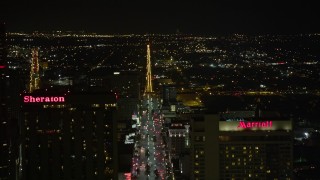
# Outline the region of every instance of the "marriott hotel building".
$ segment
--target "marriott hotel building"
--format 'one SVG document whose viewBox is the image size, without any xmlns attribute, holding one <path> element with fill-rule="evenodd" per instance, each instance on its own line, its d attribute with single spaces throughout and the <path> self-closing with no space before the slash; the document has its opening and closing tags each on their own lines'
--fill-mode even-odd
<svg viewBox="0 0 320 180">
<path fill-rule="evenodd" d="M 258 119 L 254 120 L 228 121 L 223 120 L 217 115 L 206 115 L 202 118 L 195 118 L 192 123 L 191 127 L 192 149 L 192 162 L 193 175 L 192 179 L 210 179 L 233 180 L 255 179 L 264 180 L 292 180 L 292 174 L 293 139 L 292 128 L 292 122 L 288 120 Z"/>
<path fill-rule="evenodd" d="M 20 165 L 22 172 L 22 179 L 28 180 L 29 179 L 35 180 L 39 179 L 56 180 L 78 180 L 83 179 L 94 180 L 115 179 L 117 174 L 117 155 L 116 130 L 114 114 L 116 100 L 114 95 L 97 92 L 85 92 L 71 93 L 67 91 L 60 93 L 56 92 L 52 93 L 40 91 L 34 93 L 21 95 L 22 106 L 23 110 L 22 128 L 21 152 Z"/>
</svg>

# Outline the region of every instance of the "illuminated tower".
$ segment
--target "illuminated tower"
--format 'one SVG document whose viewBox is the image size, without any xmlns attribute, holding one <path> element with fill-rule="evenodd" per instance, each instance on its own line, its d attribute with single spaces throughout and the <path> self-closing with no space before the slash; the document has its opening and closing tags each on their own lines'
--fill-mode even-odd
<svg viewBox="0 0 320 180">
<path fill-rule="evenodd" d="M 39 84 L 40 80 L 39 75 L 39 69 L 38 52 L 38 48 L 34 48 L 33 50 L 32 48 L 32 59 L 31 66 L 30 77 L 29 92 L 33 92 L 35 89 L 39 89 Z"/>
<path fill-rule="evenodd" d="M 147 45 L 147 76 L 146 78 L 147 82 L 146 89 L 146 93 L 151 93 L 153 92 L 152 81 L 151 65 L 150 47 L 150 45 Z"/>
</svg>

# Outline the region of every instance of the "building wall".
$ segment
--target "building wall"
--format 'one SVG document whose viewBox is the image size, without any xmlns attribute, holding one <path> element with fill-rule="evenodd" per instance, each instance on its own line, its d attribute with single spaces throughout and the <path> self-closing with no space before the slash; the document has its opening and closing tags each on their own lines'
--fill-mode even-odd
<svg viewBox="0 0 320 180">
<path fill-rule="evenodd" d="M 219 165 L 218 161 L 219 157 L 218 148 L 218 133 L 217 128 L 219 123 L 219 117 L 216 115 L 201 115 L 194 118 L 191 125 L 192 135 L 191 134 L 192 142 L 192 171 L 193 171 L 192 175 L 192 179 L 196 179 L 201 180 L 219 178 Z"/>
<path fill-rule="evenodd" d="M 0 67 L 1 65 L 5 65 L 7 64 L 6 59 L 7 53 L 6 40 L 6 36 L 5 23 L 0 21 Z"/>
<path fill-rule="evenodd" d="M 0 22 L 0 67 L 1 65 L 0 72 L 0 102 L 1 100 L 0 107 L 0 115 L 1 113 L 0 120 L 0 156 L 3 158 L 0 158 L 0 179 L 4 178 L 2 179 L 8 178 L 9 170 L 9 141 L 8 130 L 9 126 L 8 117 L 8 109 L 7 92 L 6 94 L 7 88 L 7 74 L 5 70 L 5 64 L 6 66 L 5 57 L 5 32 L 4 23 Z"/>
<path fill-rule="evenodd" d="M 117 117 L 119 121 L 126 121 L 131 120 L 132 116 L 135 112 L 136 115 L 138 112 L 138 108 L 139 100 L 136 98 L 122 98 L 117 101 Z"/>
<path fill-rule="evenodd" d="M 140 98 L 140 87 L 144 87 L 140 85 L 139 77 L 139 73 L 137 72 L 122 72 L 124 71 L 118 72 L 120 74 L 114 74 L 114 72 L 109 72 L 107 69 L 106 72 L 98 72 L 90 74 L 88 78 L 88 85 L 93 86 L 103 87 L 110 91 L 115 92 L 118 94 L 119 98 L 125 97 L 134 98 Z"/>
<path fill-rule="evenodd" d="M 106 102 L 102 103 L 100 99 L 106 99 L 109 97 L 101 95 L 97 104 L 92 101 L 96 96 L 91 98 L 89 94 L 86 96 L 79 96 L 71 98 L 73 102 L 56 105 L 52 104 L 48 105 L 43 104 L 35 105 L 24 105 L 24 123 L 23 130 L 25 138 L 23 142 L 24 152 L 24 179 L 50 179 L 54 180 L 63 179 L 69 180 L 70 179 L 114 179 L 117 174 L 117 154 L 116 131 L 114 112 L 114 108 L 107 107 Z M 86 101 L 83 97 L 91 99 L 91 101 Z M 74 102 L 78 99 L 79 104 Z"/>
<path fill-rule="evenodd" d="M 173 156 L 179 157 L 180 154 L 186 151 L 185 142 L 185 137 L 177 135 L 178 136 L 175 136 L 169 137 L 169 147 L 170 151 Z"/>
<path fill-rule="evenodd" d="M 288 179 L 292 178 L 292 136 L 291 132 L 274 132 L 256 132 L 220 133 L 219 149 L 220 179 L 245 178 L 272 179 L 277 178 L 284 179 Z"/>
<path fill-rule="evenodd" d="M 192 132 L 192 153 L 191 157 L 192 165 L 192 175 L 191 179 L 245 179 L 249 178 L 262 179 L 292 179 L 292 158 L 293 146 L 292 142 L 293 138 L 292 131 L 292 121 L 284 121 L 274 122 L 274 126 L 268 130 L 256 128 L 255 130 L 250 130 L 226 131 L 229 129 L 235 129 L 231 127 L 218 127 L 229 123 L 224 120 L 222 124 L 218 115 L 204 115 L 193 119 L 191 126 Z M 232 126 L 240 122 L 231 122 Z"/>
<path fill-rule="evenodd" d="M 7 50 L 6 43 L 5 24 L 0 21 L 0 103 L 0 158 L 0 179 L 16 179 L 18 176 L 18 167 L 16 163 L 19 161 L 19 143 L 20 129 L 19 124 L 20 114 L 19 93 L 20 93 L 24 83 L 22 82 L 19 70 L 13 70 L 8 68 L 7 63 Z"/>
<path fill-rule="evenodd" d="M 206 137 L 205 144 L 205 154 L 206 158 L 205 165 L 206 163 L 205 170 L 205 179 L 209 179 L 215 177 L 220 177 L 219 166 L 220 168 L 219 160 L 218 162 L 219 156 L 219 150 L 218 139 L 219 135 L 217 129 L 217 128 L 219 124 L 219 119 L 218 115 L 208 115 L 206 116 L 205 117 L 205 139 Z"/>
<path fill-rule="evenodd" d="M 174 86 L 163 86 L 162 88 L 162 92 L 163 104 L 166 105 L 171 104 L 175 104 L 177 100 L 176 101 L 177 94 L 176 87 Z"/>
</svg>

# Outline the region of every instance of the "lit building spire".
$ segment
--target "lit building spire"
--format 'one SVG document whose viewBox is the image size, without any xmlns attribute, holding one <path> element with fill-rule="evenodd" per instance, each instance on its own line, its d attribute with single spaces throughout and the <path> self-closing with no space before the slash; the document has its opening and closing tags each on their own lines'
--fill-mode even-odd
<svg viewBox="0 0 320 180">
<path fill-rule="evenodd" d="M 40 78 L 39 75 L 39 69 L 38 52 L 38 48 L 33 48 L 32 51 L 32 60 L 31 64 L 30 77 L 29 92 L 33 92 L 35 89 L 39 89 Z"/>
<path fill-rule="evenodd" d="M 150 45 L 147 45 L 147 72 L 146 76 L 147 74 L 146 78 L 147 82 L 146 89 L 146 93 L 151 93 L 153 92 L 152 81 L 151 65 L 150 47 Z"/>
</svg>

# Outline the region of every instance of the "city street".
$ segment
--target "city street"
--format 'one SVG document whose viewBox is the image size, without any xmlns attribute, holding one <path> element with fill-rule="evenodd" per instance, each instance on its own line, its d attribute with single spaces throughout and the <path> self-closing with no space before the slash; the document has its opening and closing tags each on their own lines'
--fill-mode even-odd
<svg viewBox="0 0 320 180">
<path fill-rule="evenodd" d="M 133 176 L 137 175 L 137 179 L 145 180 L 146 179 L 165 179 L 166 175 L 165 173 L 166 163 L 164 146 L 161 135 L 162 125 L 162 121 L 160 120 L 160 116 L 158 107 L 159 103 L 157 98 L 156 98 L 151 95 L 144 96 L 142 103 L 142 110 L 141 125 L 137 133 L 140 140 L 136 144 L 136 150 L 137 154 L 133 161 Z"/>
</svg>

